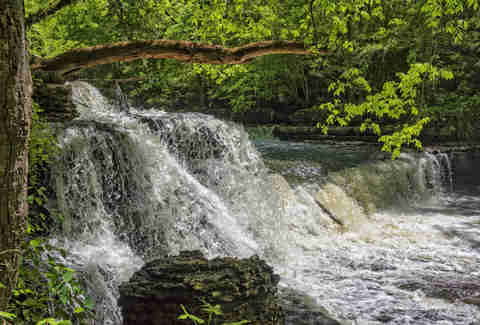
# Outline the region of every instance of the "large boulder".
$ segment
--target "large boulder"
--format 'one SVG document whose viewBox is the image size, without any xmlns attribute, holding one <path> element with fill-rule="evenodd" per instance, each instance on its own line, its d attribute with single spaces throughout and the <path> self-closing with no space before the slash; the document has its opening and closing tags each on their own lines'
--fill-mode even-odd
<svg viewBox="0 0 480 325">
<path fill-rule="evenodd" d="M 215 317 L 217 325 L 229 321 L 249 320 L 248 324 L 265 325 L 284 324 L 284 314 L 278 302 L 277 289 L 279 278 L 267 264 L 256 255 L 247 259 L 238 259 L 230 257 L 218 258 L 208 260 L 198 251 L 181 252 L 179 256 L 170 256 L 147 263 L 144 267 L 133 275 L 129 282 L 121 285 L 120 290 L 121 297 L 118 303 L 121 307 L 125 325 L 162 325 L 191 324 L 190 321 L 178 320 L 178 316 L 182 313 L 181 305 L 185 306 L 189 313 L 208 320 L 208 316 L 201 308 L 203 303 L 222 306 L 223 315 Z"/>
</svg>

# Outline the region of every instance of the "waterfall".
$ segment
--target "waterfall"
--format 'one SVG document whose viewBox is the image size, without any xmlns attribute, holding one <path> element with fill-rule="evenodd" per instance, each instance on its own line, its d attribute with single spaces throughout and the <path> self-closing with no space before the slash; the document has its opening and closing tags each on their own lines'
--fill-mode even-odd
<svg viewBox="0 0 480 325">
<path fill-rule="evenodd" d="M 228 256 L 248 257 L 256 253 L 268 261 L 287 279 L 296 278 L 291 267 L 307 257 L 306 252 L 323 251 L 328 238 L 342 231 L 359 229 L 372 222 L 373 213 L 392 205 L 412 203 L 440 191 L 451 178 L 451 167 L 447 156 L 423 155 L 417 156 L 404 154 L 395 162 L 377 162 L 361 168 L 352 168 L 332 174 L 322 182 L 291 186 L 284 177 L 269 170 L 241 127 L 206 115 L 190 113 L 176 114 L 153 110 L 143 111 L 132 108 L 127 112 L 112 105 L 92 86 L 82 82 L 74 82 L 74 98 L 82 115 L 59 130 L 61 156 L 52 168 L 51 187 L 55 194 L 50 200 L 51 208 L 59 211 L 64 217 L 62 229 L 55 237 L 56 244 L 64 247 L 71 253 L 68 261 L 84 278 L 97 307 L 96 324 L 121 324 L 121 317 L 116 304 L 119 283 L 126 280 L 147 261 L 184 250 L 200 249 L 207 257 Z M 450 174 L 445 178 L 441 172 L 446 167 Z"/>
<path fill-rule="evenodd" d="M 258 254 L 270 260 L 283 260 L 296 253 L 287 248 L 288 243 L 304 241 L 304 245 L 311 245 L 305 233 L 325 233 L 330 223 L 306 192 L 293 190 L 281 176 L 270 174 L 242 128 L 201 114 L 170 114 L 158 111 L 143 112 L 132 110 L 128 113 L 116 109 L 92 86 L 79 82 L 74 84 L 74 96 L 82 115 L 63 129 L 60 136 L 61 157 L 52 169 L 55 197 L 50 201 L 64 216 L 63 233 L 56 239 L 72 253 L 72 263 L 90 279 L 96 303 L 105 313 L 97 316 L 97 324 L 119 324 L 121 319 L 116 307 L 116 288 L 120 282 L 125 280 L 146 261 L 183 250 L 200 249 L 208 257 L 231 255 L 242 257 Z"/>
</svg>

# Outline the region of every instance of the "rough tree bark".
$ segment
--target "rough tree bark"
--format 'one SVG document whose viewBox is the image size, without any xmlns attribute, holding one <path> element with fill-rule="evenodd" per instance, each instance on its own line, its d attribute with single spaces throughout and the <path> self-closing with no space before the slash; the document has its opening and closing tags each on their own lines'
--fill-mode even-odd
<svg viewBox="0 0 480 325">
<path fill-rule="evenodd" d="M 122 42 L 72 50 L 50 59 L 37 59 L 32 62 L 32 69 L 38 69 L 46 71 L 55 71 L 60 74 L 64 75 L 81 69 L 103 64 L 118 62 L 126 62 L 139 59 L 152 58 L 156 59 L 167 58 L 190 63 L 225 64 L 240 64 L 247 63 L 260 56 L 275 54 L 311 55 L 310 51 L 303 42 L 289 41 L 267 41 L 251 43 L 241 47 L 231 48 L 185 41 L 167 40 L 151 40 L 149 41 L 138 41 Z"/>
<path fill-rule="evenodd" d="M 18 268 L 21 256 L 21 247 L 25 230 L 28 206 L 26 202 L 27 188 L 28 156 L 28 142 L 31 120 L 31 94 L 32 90 L 29 63 L 26 50 L 23 0 L 0 0 L 0 7 L 0 281 L 3 285 L 0 289 L 0 312 L 5 310 L 18 276 Z"/>
</svg>

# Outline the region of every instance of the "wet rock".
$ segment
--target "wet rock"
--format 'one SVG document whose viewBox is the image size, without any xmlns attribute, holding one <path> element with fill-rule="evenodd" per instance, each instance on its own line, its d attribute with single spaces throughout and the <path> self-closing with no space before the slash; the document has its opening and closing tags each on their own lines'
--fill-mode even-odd
<svg viewBox="0 0 480 325">
<path fill-rule="evenodd" d="M 411 324 L 418 324 L 422 321 L 428 320 L 432 324 L 438 324 L 442 323 L 449 324 L 454 324 L 455 319 L 449 316 L 444 310 L 438 309 L 425 310 L 415 309 L 403 310 L 405 309 L 397 308 L 393 307 L 388 309 L 380 310 L 378 315 L 374 317 L 378 321 L 385 324 L 405 324 L 405 319 L 407 318 L 411 320 Z M 423 325 L 427 323 L 422 322 Z"/>
<path fill-rule="evenodd" d="M 396 286 L 407 291 L 414 291 L 421 290 L 425 295 L 429 297 L 442 299 L 453 302 L 457 300 L 461 301 L 465 303 L 480 306 L 480 295 L 477 294 L 480 292 L 480 284 L 477 277 L 472 277 L 468 275 L 462 275 L 458 274 L 455 278 L 451 277 L 435 275 L 437 276 L 417 274 L 410 279 L 404 280 Z"/>
<path fill-rule="evenodd" d="M 347 325 L 347 323 L 337 321 L 330 315 L 326 309 L 319 305 L 309 296 L 289 288 L 283 288 L 280 295 L 282 303 L 286 316 L 286 324 L 305 325 Z"/>
<path fill-rule="evenodd" d="M 314 197 L 317 203 L 335 222 L 348 229 L 352 229 L 367 223 L 369 222 L 363 208 L 359 206 L 357 202 L 348 195 L 346 191 L 339 186 L 331 183 L 327 183 L 315 193 Z"/>
<path fill-rule="evenodd" d="M 218 159 L 228 154 L 228 149 L 225 140 L 222 136 L 225 128 L 231 127 L 231 125 L 217 121 L 205 115 L 199 114 L 178 114 L 176 115 L 165 115 L 161 117 L 151 118 L 141 117 L 141 121 L 147 125 L 151 130 L 158 133 L 162 141 L 168 146 L 169 150 L 185 161 L 202 160 L 209 158 L 214 158 Z M 214 126 L 208 123 L 213 122 Z"/>
<path fill-rule="evenodd" d="M 277 286 L 279 278 L 267 264 L 256 255 L 247 259 L 239 259 L 228 257 L 208 260 L 198 251 L 181 252 L 179 256 L 170 256 L 147 263 L 141 270 L 135 273 L 128 283 L 121 285 L 119 305 L 121 306 L 125 325 L 160 325 L 189 324 L 189 322 L 176 319 L 182 313 L 180 304 L 185 306 L 190 313 L 207 320 L 209 316 L 200 308 L 203 302 L 222 307 L 223 315 L 216 316 L 218 324 L 229 321 L 250 320 L 249 324 L 264 325 L 284 324 L 284 315 L 277 299 Z"/>
<path fill-rule="evenodd" d="M 477 296 L 471 296 L 461 299 L 461 301 L 467 304 L 470 304 L 480 306 L 480 295 L 475 295 Z"/>
<path fill-rule="evenodd" d="M 276 126 L 273 130 L 273 135 L 281 140 L 295 141 L 316 140 L 333 140 L 341 142 L 342 141 L 355 141 L 376 142 L 378 137 L 368 132 L 361 132 L 359 127 L 330 127 L 327 134 L 324 134 L 321 128 L 314 127 L 294 126 Z"/>
<path fill-rule="evenodd" d="M 66 122 L 72 120 L 80 115 L 73 102 L 72 91 L 72 85 L 70 84 L 45 83 L 36 79 L 34 82 L 34 91 L 33 98 L 43 111 L 39 114 L 50 122 Z"/>
</svg>

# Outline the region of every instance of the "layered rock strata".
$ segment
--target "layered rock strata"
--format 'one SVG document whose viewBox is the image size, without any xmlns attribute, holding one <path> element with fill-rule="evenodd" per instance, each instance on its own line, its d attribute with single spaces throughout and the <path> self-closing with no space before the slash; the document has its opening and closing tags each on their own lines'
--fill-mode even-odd
<svg viewBox="0 0 480 325">
<path fill-rule="evenodd" d="M 208 260 L 198 251 L 181 252 L 179 256 L 170 256 L 147 263 L 143 268 L 134 274 L 128 283 L 123 284 L 120 288 L 121 297 L 119 303 L 121 307 L 125 325 L 160 325 L 191 324 L 191 321 L 179 320 L 178 316 L 182 313 L 181 305 L 185 306 L 189 313 L 207 320 L 209 315 L 202 308 L 202 304 L 221 305 L 223 315 L 216 315 L 214 324 L 246 320 L 251 324 L 260 325 L 271 325 L 284 324 L 284 315 L 278 302 L 277 293 L 278 276 L 274 274 L 272 268 L 257 256 L 246 259 L 238 259 L 230 257 L 218 258 Z"/>
</svg>

